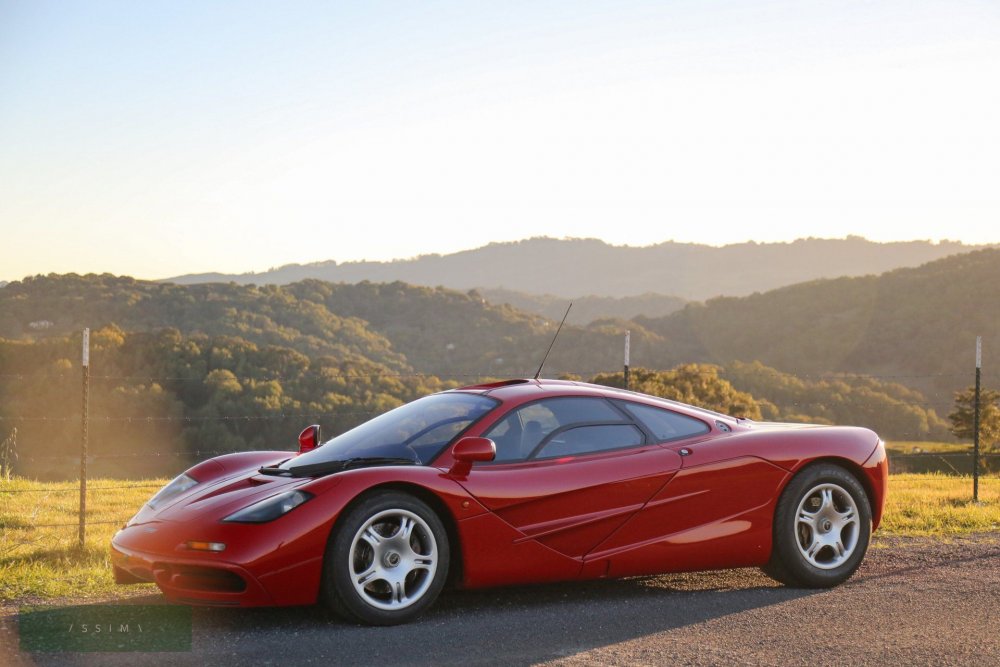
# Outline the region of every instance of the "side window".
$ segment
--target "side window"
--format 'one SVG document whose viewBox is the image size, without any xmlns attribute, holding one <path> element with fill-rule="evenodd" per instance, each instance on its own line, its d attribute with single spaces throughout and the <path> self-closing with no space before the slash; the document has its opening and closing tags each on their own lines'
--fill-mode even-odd
<svg viewBox="0 0 1000 667">
<path fill-rule="evenodd" d="M 521 437 L 516 455 L 516 459 L 522 459 L 528 456 L 541 441 L 545 437 L 561 425 L 558 417 L 549 406 L 542 402 L 526 406 L 516 413 L 521 427 Z"/>
<path fill-rule="evenodd" d="M 703 421 L 665 409 L 624 401 L 621 405 L 652 432 L 659 442 L 687 437 L 710 432 L 710 427 Z"/>
<path fill-rule="evenodd" d="M 543 447 L 536 458 L 548 458 L 591 453 L 641 445 L 644 441 L 644 436 L 638 428 L 630 424 L 596 425 L 573 427 L 555 434 Z"/>
<path fill-rule="evenodd" d="M 577 423 L 598 422 L 624 422 L 624 417 L 603 399 L 565 397 L 547 399 L 518 408 L 495 425 L 484 435 L 495 442 L 497 449 L 496 462 L 526 459 L 538 445 L 555 430 Z"/>
</svg>

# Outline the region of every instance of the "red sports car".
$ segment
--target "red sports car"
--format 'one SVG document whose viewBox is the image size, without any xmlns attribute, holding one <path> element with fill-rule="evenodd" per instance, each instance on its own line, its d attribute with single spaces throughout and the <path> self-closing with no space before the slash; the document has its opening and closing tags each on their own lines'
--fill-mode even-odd
<svg viewBox="0 0 1000 667">
<path fill-rule="evenodd" d="M 399 407 L 320 445 L 318 426 L 308 427 L 300 437 L 300 452 L 249 452 L 216 457 L 194 466 L 159 491 L 112 539 L 112 558 L 118 583 L 155 582 L 169 600 L 191 604 L 244 606 L 325 603 L 349 619 L 383 625 L 409 621 L 431 605 L 447 582 L 467 588 L 754 566 L 791 586 L 826 587 L 845 581 L 858 568 L 881 517 L 887 476 L 885 448 L 875 432 L 862 428 L 757 423 L 642 394 L 576 382 L 545 380 L 513 380 L 441 392 Z"/>
</svg>

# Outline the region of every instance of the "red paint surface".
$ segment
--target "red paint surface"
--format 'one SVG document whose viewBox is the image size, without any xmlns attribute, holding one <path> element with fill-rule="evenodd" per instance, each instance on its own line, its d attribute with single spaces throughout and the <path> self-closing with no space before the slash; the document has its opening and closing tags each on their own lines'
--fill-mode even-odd
<svg viewBox="0 0 1000 667">
<path fill-rule="evenodd" d="M 795 472 L 817 459 L 835 461 L 859 476 L 870 496 L 874 528 L 881 519 L 888 470 L 884 449 L 874 432 L 859 428 L 770 425 L 707 415 L 696 409 L 637 394 L 577 383 L 545 380 L 467 388 L 462 391 L 485 392 L 502 402 L 464 435 L 480 436 L 513 408 L 548 396 L 602 396 L 664 407 L 711 423 L 712 431 L 685 440 L 662 443 L 653 442 L 623 450 L 520 463 L 458 462 L 447 447 L 430 466 L 395 466 L 360 469 L 313 479 L 259 475 L 257 469 L 291 458 L 295 452 L 256 452 L 223 456 L 198 464 L 187 472 L 201 483 L 154 511 L 146 506 L 113 538 L 113 565 L 141 579 L 155 581 L 169 599 L 188 603 L 250 606 L 307 604 L 317 602 L 327 541 L 345 507 L 361 495 L 388 486 L 413 492 L 437 509 L 459 543 L 451 545 L 454 563 L 461 568 L 460 584 L 468 588 L 586 578 L 759 565 L 770 558 L 773 513 L 780 494 Z M 315 497 L 274 522 L 261 524 L 224 523 L 222 518 L 276 492 L 299 488 Z M 198 589 L 200 579 L 183 574 L 192 566 L 214 568 L 246 582 L 242 592 Z M 191 551 L 184 546 L 191 540 L 226 543 L 225 551 L 217 553 Z"/>
</svg>

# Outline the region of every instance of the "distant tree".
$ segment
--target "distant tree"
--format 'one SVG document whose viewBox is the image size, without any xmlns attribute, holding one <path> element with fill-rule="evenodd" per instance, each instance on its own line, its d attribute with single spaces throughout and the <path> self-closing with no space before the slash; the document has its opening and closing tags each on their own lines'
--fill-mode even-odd
<svg viewBox="0 0 1000 667">
<path fill-rule="evenodd" d="M 766 420 L 864 426 L 873 429 L 884 438 L 907 440 L 948 440 L 951 433 L 948 422 L 932 409 L 924 407 L 928 401 L 923 394 L 902 385 L 870 377 L 844 376 L 802 378 L 765 365 L 757 361 L 750 363 L 735 361 L 726 365 L 720 372 L 720 376 L 730 381 L 735 389 L 752 394 Z"/>
<path fill-rule="evenodd" d="M 638 368 L 632 369 L 630 388 L 637 391 L 708 408 L 728 414 L 756 419 L 761 419 L 761 409 L 750 393 L 735 390 L 728 381 L 719 377 L 719 367 L 707 364 L 684 364 L 670 370 L 660 371 Z M 623 387 L 623 373 L 609 373 L 596 375 L 591 382 L 614 387 Z"/>
<path fill-rule="evenodd" d="M 980 396 L 980 446 L 985 449 L 992 449 L 1000 440 L 1000 391 L 983 389 Z M 974 439 L 975 387 L 971 386 L 966 389 L 955 394 L 956 409 L 949 415 L 952 425 L 952 432 L 956 437 L 970 440 Z"/>
</svg>

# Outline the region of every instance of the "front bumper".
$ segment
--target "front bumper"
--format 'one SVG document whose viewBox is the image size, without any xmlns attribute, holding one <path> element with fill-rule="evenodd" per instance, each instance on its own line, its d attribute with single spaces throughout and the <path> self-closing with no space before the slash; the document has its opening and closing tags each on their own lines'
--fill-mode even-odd
<svg viewBox="0 0 1000 667">
<path fill-rule="evenodd" d="M 863 465 L 863 470 L 867 478 L 867 486 L 872 495 L 871 502 L 872 524 L 872 530 L 877 529 L 881 522 L 888 483 L 889 466 L 888 459 L 883 443 L 880 439 L 875 450 Z"/>
<path fill-rule="evenodd" d="M 168 600 L 188 604 L 223 606 L 281 606 L 313 604 L 318 600 L 323 561 L 329 526 L 313 524 L 308 530 L 295 530 L 293 523 L 280 521 L 264 524 L 241 524 L 210 521 L 187 523 L 168 521 L 155 521 L 130 525 L 117 532 L 111 543 L 111 557 L 117 583 L 151 582 L 156 584 Z M 186 541 L 191 539 L 224 542 L 227 546 L 224 552 L 197 551 L 185 548 Z"/>
<path fill-rule="evenodd" d="M 264 586 L 246 569 L 232 564 L 213 560 L 193 558 L 169 558 L 128 548 L 112 542 L 111 557 L 117 583 L 153 582 L 157 585 L 169 601 L 188 604 L 219 606 L 269 606 L 277 604 Z"/>
</svg>

